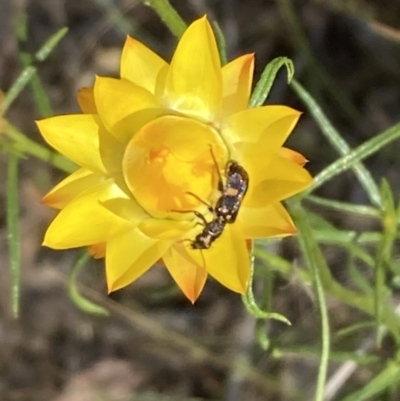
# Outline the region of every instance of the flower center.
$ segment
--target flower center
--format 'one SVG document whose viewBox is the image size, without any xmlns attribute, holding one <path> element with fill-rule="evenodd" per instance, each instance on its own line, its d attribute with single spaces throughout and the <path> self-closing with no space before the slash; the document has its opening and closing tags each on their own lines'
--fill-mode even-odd
<svg viewBox="0 0 400 401">
<path fill-rule="evenodd" d="M 135 198 L 148 213 L 155 217 L 190 219 L 194 218 L 194 214 L 186 211 L 204 210 L 205 206 L 201 201 L 212 202 L 216 191 L 219 172 L 212 155 L 221 167 L 227 157 L 225 148 L 216 131 L 209 126 L 187 118 L 172 116 L 164 116 L 153 121 L 142 128 L 131 140 L 128 144 L 123 159 L 123 172 L 126 183 Z M 182 212 L 180 217 L 176 212 Z"/>
</svg>

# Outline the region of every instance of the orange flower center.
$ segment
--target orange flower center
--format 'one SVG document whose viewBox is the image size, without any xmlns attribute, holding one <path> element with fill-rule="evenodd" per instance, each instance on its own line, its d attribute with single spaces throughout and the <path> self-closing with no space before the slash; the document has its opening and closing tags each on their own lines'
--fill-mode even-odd
<svg viewBox="0 0 400 401">
<path fill-rule="evenodd" d="M 123 159 L 123 169 L 124 177 L 128 187 L 139 204 L 150 214 L 155 217 L 185 219 L 194 218 L 194 214 L 187 211 L 202 210 L 206 208 L 202 202 L 212 202 L 217 189 L 218 171 L 226 159 L 226 150 L 215 130 L 206 125 L 187 118 L 172 116 L 164 116 L 153 121 L 142 128 L 131 140 L 128 144 Z M 219 166 L 214 162 L 212 155 L 217 159 Z M 181 216 L 176 213 L 181 211 Z"/>
</svg>

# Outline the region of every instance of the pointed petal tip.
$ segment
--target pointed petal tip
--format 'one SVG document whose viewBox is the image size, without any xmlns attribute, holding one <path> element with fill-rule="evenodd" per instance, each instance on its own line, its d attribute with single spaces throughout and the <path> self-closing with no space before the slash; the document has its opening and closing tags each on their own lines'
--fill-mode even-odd
<svg viewBox="0 0 400 401">
<path fill-rule="evenodd" d="M 47 231 L 45 235 L 45 236 L 42 242 L 41 246 L 44 246 L 53 249 L 62 249 L 62 248 L 57 246 L 56 244 L 49 240 L 47 233 Z"/>
<path fill-rule="evenodd" d="M 109 295 L 113 292 L 114 292 L 121 288 L 119 288 L 115 286 L 115 282 L 112 282 L 107 279 L 107 276 L 106 278 L 107 294 Z"/>
<path fill-rule="evenodd" d="M 52 199 L 52 194 L 47 194 L 42 198 L 41 203 L 47 206 L 51 207 L 52 204 L 56 202 L 56 200 Z"/>
<path fill-rule="evenodd" d="M 194 305 L 197 299 L 198 298 L 194 296 L 194 294 L 191 296 L 190 296 L 187 294 L 185 294 L 185 295 L 191 303 L 193 305 Z"/>
</svg>

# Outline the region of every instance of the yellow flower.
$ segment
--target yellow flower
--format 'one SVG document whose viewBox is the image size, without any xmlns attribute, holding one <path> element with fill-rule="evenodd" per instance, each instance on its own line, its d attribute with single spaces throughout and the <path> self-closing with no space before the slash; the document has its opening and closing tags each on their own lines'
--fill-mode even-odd
<svg viewBox="0 0 400 401">
<path fill-rule="evenodd" d="M 252 54 L 242 56 L 222 67 L 213 33 L 206 16 L 191 24 L 181 39 L 170 65 L 135 39 L 128 37 L 122 53 L 120 79 L 97 77 L 93 88 L 83 88 L 77 95 L 83 114 L 59 116 L 38 121 L 39 130 L 49 144 L 81 167 L 55 187 L 44 199 L 45 203 L 61 210 L 46 232 L 44 245 L 57 249 L 89 246 L 95 257 L 105 256 L 106 276 L 109 291 L 114 291 L 131 283 L 161 259 L 172 276 L 187 297 L 194 302 L 202 291 L 208 274 L 233 291 L 244 293 L 248 285 L 250 268 L 246 240 L 267 237 L 281 237 L 294 234 L 296 230 L 290 217 L 280 202 L 309 186 L 312 179 L 302 166 L 306 161 L 301 155 L 282 146 L 299 118 L 300 113 L 286 106 L 267 106 L 247 109 L 251 89 L 254 59 Z M 207 204 L 214 205 L 221 194 L 218 190 L 218 180 L 229 160 L 236 160 L 249 174 L 249 187 L 235 223 L 225 225 L 222 235 L 207 250 L 192 249 L 192 241 L 204 229 L 194 211 L 200 212 L 210 222 L 214 214 L 207 209 Z"/>
</svg>

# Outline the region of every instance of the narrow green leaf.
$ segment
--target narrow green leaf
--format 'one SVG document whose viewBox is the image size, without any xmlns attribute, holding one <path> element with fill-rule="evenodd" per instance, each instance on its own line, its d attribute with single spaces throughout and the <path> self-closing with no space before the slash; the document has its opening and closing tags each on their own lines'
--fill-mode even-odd
<svg viewBox="0 0 400 401">
<path fill-rule="evenodd" d="M 360 401 L 371 400 L 375 396 L 392 386 L 400 383 L 400 366 L 394 363 L 390 363 L 386 368 L 373 378 L 365 385 L 359 390 L 345 397 L 342 401 Z"/>
<path fill-rule="evenodd" d="M 353 241 L 357 238 L 357 242 L 361 244 L 376 243 L 380 241 L 382 236 L 381 232 L 369 232 L 359 233 L 355 231 L 339 230 L 334 231 L 330 230 L 315 230 L 314 234 L 317 241 L 320 242 L 333 244 L 344 245 L 345 242 Z"/>
<path fill-rule="evenodd" d="M 357 205 L 350 203 L 329 199 L 319 197 L 311 195 L 306 197 L 306 200 L 318 205 L 326 207 L 339 212 L 358 215 L 367 217 L 376 218 L 380 218 L 380 211 L 376 208 L 370 206 L 364 205 Z"/>
<path fill-rule="evenodd" d="M 212 25 L 214 30 L 218 47 L 219 55 L 220 55 L 221 65 L 223 66 L 227 64 L 226 40 L 224 35 L 219 25 L 216 21 L 213 21 Z"/>
<path fill-rule="evenodd" d="M 315 348 L 315 346 L 300 344 L 280 344 L 279 340 L 274 342 L 273 347 L 271 351 L 274 358 L 280 358 L 287 357 L 300 360 L 309 359 L 320 359 L 320 354 L 319 350 Z M 330 361 L 341 362 L 353 361 L 360 365 L 366 365 L 375 364 L 381 362 L 381 357 L 378 355 L 368 355 L 355 352 L 331 351 L 329 357 Z"/>
<path fill-rule="evenodd" d="M 268 96 L 274 82 L 277 74 L 282 67 L 286 67 L 288 78 L 288 83 L 290 83 L 294 75 L 294 67 L 293 62 L 288 58 L 284 57 L 276 58 L 267 64 L 253 92 L 249 102 L 249 107 L 256 107 L 260 106 L 264 103 Z"/>
<path fill-rule="evenodd" d="M 264 321 L 260 319 L 256 323 L 255 337 L 256 337 L 258 343 L 262 350 L 266 351 L 270 348 L 271 342 L 267 334 L 266 326 L 265 321 Z"/>
<path fill-rule="evenodd" d="M 397 212 L 394 201 L 392 191 L 389 184 L 386 180 L 383 180 L 381 185 L 382 213 L 383 233 L 378 250 L 375 273 L 375 309 L 377 329 L 377 342 L 379 346 L 383 337 L 380 329 L 381 321 L 382 305 L 386 304 L 386 296 L 388 292 L 386 285 L 386 269 L 392 257 L 392 251 L 397 232 Z"/>
<path fill-rule="evenodd" d="M 36 72 L 36 68 L 32 66 L 29 66 L 22 71 L 11 87 L 8 91 L 4 99 L 3 107 L 1 111 L 3 116 L 6 113 L 11 105 L 22 91 L 28 83 L 32 78 Z"/>
<path fill-rule="evenodd" d="M 351 151 L 346 155 L 338 159 L 326 168 L 315 177 L 312 185 L 304 191 L 302 192 L 301 197 L 305 197 L 326 182 L 345 171 L 358 165 L 359 162 L 375 153 L 392 142 L 400 138 L 400 122 L 382 133 L 377 135 Z M 375 188 L 370 194 L 371 201 L 377 206 L 381 207 L 381 201 L 377 202 L 378 197 L 380 200 L 380 195 L 375 195 Z M 364 184 L 364 187 L 367 191 L 367 184 Z M 360 183 L 361 179 L 359 175 Z"/>
<path fill-rule="evenodd" d="M 109 316 L 109 311 L 101 306 L 86 298 L 81 295 L 78 289 L 77 283 L 77 279 L 80 272 L 83 267 L 84 267 L 91 257 L 87 251 L 85 250 L 83 254 L 77 259 L 72 269 L 69 277 L 68 286 L 68 291 L 71 299 L 78 308 L 85 312 L 96 315 Z"/>
<path fill-rule="evenodd" d="M 366 322 L 356 323 L 343 329 L 339 330 L 335 333 L 335 337 L 343 337 L 347 336 L 352 335 L 357 331 L 367 328 L 371 329 L 372 328 L 376 325 L 376 321 L 364 321 Z"/>
<path fill-rule="evenodd" d="M 174 8 L 168 0 L 142 0 L 144 4 L 151 7 L 158 14 L 161 19 L 174 35 L 178 38 L 180 38 L 186 29 L 187 25 Z"/>
<path fill-rule="evenodd" d="M 21 73 L 17 79 L 13 84 L 7 93 L 5 97 L 3 106 L 2 110 L 2 115 L 4 115 L 13 102 L 25 87 L 32 78 L 36 72 L 36 66 L 27 66 Z M 67 28 L 62 28 L 48 39 L 35 55 L 36 61 L 44 61 L 60 40 L 64 37 L 68 30 Z"/>
<path fill-rule="evenodd" d="M 109 24 L 113 27 L 113 29 L 117 28 L 122 34 L 127 35 L 127 34 L 132 35 L 137 31 L 137 27 L 134 19 L 124 15 L 123 11 L 119 9 L 118 3 L 112 0 L 94 0 L 104 11 L 104 16 L 109 20 Z"/>
<path fill-rule="evenodd" d="M 47 59 L 49 55 L 58 44 L 64 37 L 68 32 L 68 27 L 63 27 L 50 37 L 44 44 L 36 53 L 35 55 L 35 59 L 40 62 L 42 62 Z"/>
<path fill-rule="evenodd" d="M 305 260 L 311 272 L 314 282 L 315 290 L 321 318 L 321 337 L 322 345 L 320 362 L 315 397 L 315 401 L 323 401 L 324 395 L 324 390 L 327 374 L 329 360 L 330 344 L 330 334 L 328 314 L 327 309 L 324 292 L 323 283 L 321 275 L 327 276 L 327 267 L 319 250 L 317 245 L 313 239 L 313 233 L 305 212 L 299 202 L 291 201 L 290 208 L 294 221 L 298 230 L 298 239 Z"/>
<path fill-rule="evenodd" d="M 356 245 L 357 243 L 357 237 L 346 248 L 348 249 L 349 253 L 348 271 L 351 279 L 358 289 L 369 296 L 373 296 L 373 290 L 371 286 L 369 281 L 366 279 L 365 275 L 360 272 L 356 263 L 357 259 L 363 260 L 365 262 L 372 268 L 374 268 L 374 259 L 366 252 Z M 368 262 L 364 259 L 368 258 Z M 364 256 L 365 253 L 366 258 Z"/>
<path fill-rule="evenodd" d="M 257 281 L 258 286 L 263 285 L 259 295 L 259 299 L 258 304 L 259 308 L 266 311 L 271 310 L 273 296 L 274 278 L 273 270 L 267 266 L 262 275 Z M 270 345 L 270 341 L 267 330 L 267 324 L 263 319 L 258 319 L 256 323 L 255 336 L 259 345 L 264 351 L 268 350 Z M 276 249 L 273 243 L 269 245 Z"/>
<path fill-rule="evenodd" d="M 21 268 L 20 249 L 19 216 L 18 185 L 18 155 L 10 153 L 8 163 L 7 186 L 7 222 L 8 242 L 10 258 L 10 262 L 12 298 L 12 312 L 14 317 L 18 319 L 19 313 L 20 281 L 20 272 Z"/>
<path fill-rule="evenodd" d="M 348 160 L 353 152 L 347 143 L 327 118 L 318 104 L 300 83 L 292 79 L 291 85 L 294 90 L 303 101 L 324 135 L 329 142 L 338 152 L 343 157 L 338 160 Z M 379 190 L 369 171 L 360 163 L 361 159 L 355 159 L 352 163 L 347 165 L 346 169 L 340 171 L 341 172 L 346 170 L 352 168 L 371 201 L 374 205 L 381 206 Z M 314 184 L 301 194 L 303 196 L 307 195 L 318 187 L 339 173 L 339 171 L 334 170 L 332 166 L 337 165 L 337 161 L 329 166 L 314 178 Z M 331 171 L 331 175 L 327 175 L 326 171 Z"/>
<path fill-rule="evenodd" d="M 30 81 L 30 85 L 32 89 L 35 102 L 38 108 L 41 117 L 48 117 L 52 115 L 53 111 L 51 107 L 49 99 L 44 89 L 41 81 L 38 75 L 35 71 Z M 21 61 L 24 68 L 30 68 L 34 63 L 33 57 L 31 55 L 28 51 L 28 45 L 27 41 L 28 37 L 27 28 L 27 21 L 26 14 L 23 14 L 18 25 L 18 29 L 17 30 L 18 34 L 19 56 Z"/>
</svg>

